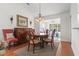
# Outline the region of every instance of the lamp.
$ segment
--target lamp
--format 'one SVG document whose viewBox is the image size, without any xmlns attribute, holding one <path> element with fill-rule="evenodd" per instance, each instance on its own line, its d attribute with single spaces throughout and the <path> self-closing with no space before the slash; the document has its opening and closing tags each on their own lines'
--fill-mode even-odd
<svg viewBox="0 0 79 59">
<path fill-rule="evenodd" d="M 10 18 L 11 24 L 13 23 L 13 17 Z"/>
<path fill-rule="evenodd" d="M 30 21 L 30 26 L 32 23 L 32 21 Z"/>
<path fill-rule="evenodd" d="M 39 13 L 37 17 L 35 17 L 35 20 L 39 22 L 43 20 L 45 19 L 43 18 L 45 17 L 41 16 L 41 5 L 39 3 Z"/>
</svg>

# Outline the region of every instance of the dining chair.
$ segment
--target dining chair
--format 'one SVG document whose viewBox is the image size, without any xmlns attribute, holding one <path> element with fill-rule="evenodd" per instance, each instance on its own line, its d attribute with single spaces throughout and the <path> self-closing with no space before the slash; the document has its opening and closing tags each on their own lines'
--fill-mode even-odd
<svg viewBox="0 0 79 59">
<path fill-rule="evenodd" d="M 49 38 L 44 39 L 45 44 L 47 45 L 49 42 L 51 44 L 51 48 L 53 48 L 54 44 L 54 35 L 56 30 L 55 28 L 52 32 L 50 37 L 52 38 L 47 37 Z"/>
<path fill-rule="evenodd" d="M 40 47 L 40 40 L 34 36 L 34 33 L 30 33 L 32 34 L 27 35 L 28 45 L 28 52 L 31 45 L 33 48 L 33 53 L 35 53 L 35 47 L 38 46 Z"/>
</svg>

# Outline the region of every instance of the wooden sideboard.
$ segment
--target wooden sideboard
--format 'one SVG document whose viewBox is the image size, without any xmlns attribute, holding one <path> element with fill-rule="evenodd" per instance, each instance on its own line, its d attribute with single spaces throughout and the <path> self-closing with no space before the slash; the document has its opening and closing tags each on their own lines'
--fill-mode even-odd
<svg viewBox="0 0 79 59">
<path fill-rule="evenodd" d="M 27 42 L 26 35 L 32 33 L 30 32 L 35 32 L 35 30 L 31 28 L 14 28 L 14 35 L 18 40 L 16 45 L 22 44 Z"/>
</svg>

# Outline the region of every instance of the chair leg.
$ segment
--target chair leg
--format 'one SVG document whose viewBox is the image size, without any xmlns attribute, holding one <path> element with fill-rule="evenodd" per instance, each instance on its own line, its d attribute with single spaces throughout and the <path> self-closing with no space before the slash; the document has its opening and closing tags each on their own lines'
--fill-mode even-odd
<svg viewBox="0 0 79 59">
<path fill-rule="evenodd" d="M 51 48 L 53 48 L 52 43 L 51 41 Z"/>
<path fill-rule="evenodd" d="M 45 46 L 47 46 L 48 42 L 44 42 Z"/>
<path fill-rule="evenodd" d="M 54 47 L 54 42 L 53 45 Z"/>
<path fill-rule="evenodd" d="M 55 47 L 54 46 L 54 42 L 51 42 L 51 48 Z"/>
<path fill-rule="evenodd" d="M 51 48 L 55 47 L 54 46 L 54 42 L 52 40 L 51 42 Z"/>
<path fill-rule="evenodd" d="M 28 46 L 28 50 L 29 52 L 30 45 L 29 43 Z"/>
<path fill-rule="evenodd" d="M 48 42 L 46 42 L 46 47 L 48 44 Z"/>
<path fill-rule="evenodd" d="M 35 45 L 33 45 L 33 55 L 35 52 Z"/>
<path fill-rule="evenodd" d="M 41 48 L 41 43 L 39 43 L 39 47 Z"/>
</svg>

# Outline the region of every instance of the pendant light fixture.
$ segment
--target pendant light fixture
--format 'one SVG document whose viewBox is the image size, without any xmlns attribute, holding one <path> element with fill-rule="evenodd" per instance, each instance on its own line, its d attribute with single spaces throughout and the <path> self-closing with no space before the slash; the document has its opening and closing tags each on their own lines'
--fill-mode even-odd
<svg viewBox="0 0 79 59">
<path fill-rule="evenodd" d="M 35 17 L 35 20 L 39 22 L 43 21 L 44 19 L 44 18 L 41 14 L 41 4 L 39 4 L 39 13 L 37 17 Z"/>
</svg>

